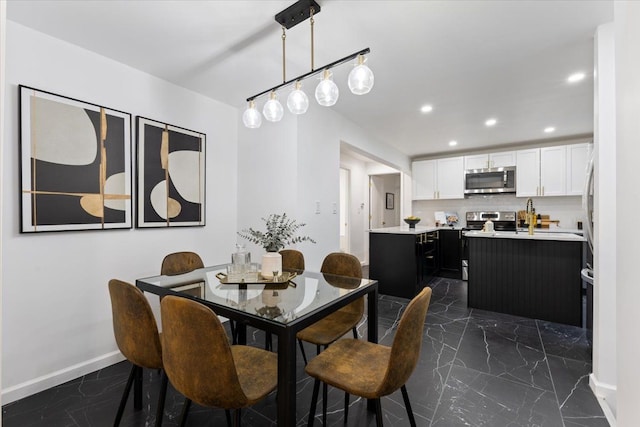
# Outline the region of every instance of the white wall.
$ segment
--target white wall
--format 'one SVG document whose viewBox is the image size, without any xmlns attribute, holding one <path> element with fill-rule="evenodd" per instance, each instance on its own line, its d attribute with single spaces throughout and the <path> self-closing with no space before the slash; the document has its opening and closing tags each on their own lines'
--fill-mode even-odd
<svg viewBox="0 0 640 427">
<path fill-rule="evenodd" d="M 129 67 L 9 21 L 7 31 L 5 138 L 2 181 L 3 200 L 2 263 L 3 300 L 2 304 L 3 398 L 6 403 L 110 364 L 120 358 L 114 339 L 107 283 L 111 277 L 132 282 L 137 278 L 158 274 L 162 258 L 171 251 L 193 250 L 201 254 L 206 264 L 226 262 L 234 247 L 237 213 L 237 109 L 175 86 Z M 18 83 L 121 110 L 207 133 L 207 192 L 206 227 L 174 229 L 118 230 L 19 235 L 19 208 Z"/>
<path fill-rule="evenodd" d="M 2 176 L 3 168 L 4 126 L 4 114 L 1 112 L 5 111 L 5 99 L 6 47 L 6 1 L 0 1 L 0 177 Z M 2 186 L 0 186 L 0 308 L 2 305 L 2 248 L 1 244 L 2 240 L 2 222 L 3 224 L 2 208 L 3 204 L 2 199 Z M 2 377 L 2 319 L 0 315 L 0 385 Z M 2 394 L 0 392 L 0 408 L 3 403 Z M 0 427 L 3 421 L 0 418 Z"/>
<path fill-rule="evenodd" d="M 618 224 L 628 224 L 628 217 L 640 211 L 640 189 L 637 178 L 640 149 L 640 58 L 637 51 L 640 44 L 640 2 L 615 2 L 615 47 L 617 143 L 616 156 L 617 203 L 616 218 Z M 638 303 L 640 299 L 640 289 L 638 277 L 638 261 L 640 257 L 640 249 L 636 235 L 627 227 L 619 226 L 616 231 L 617 243 L 617 323 L 616 327 L 617 347 L 618 388 L 617 399 L 617 425 L 621 427 L 637 426 L 640 400 L 640 365 L 637 360 L 640 355 L 640 334 L 638 330 Z M 615 283 L 606 283 L 613 288 Z"/>
<path fill-rule="evenodd" d="M 590 378 L 590 385 L 606 410 L 615 417 L 616 411 L 616 387 L 617 381 L 616 358 L 617 347 L 616 324 L 616 260 L 617 256 L 616 243 L 617 216 L 616 175 L 616 87 L 614 47 L 614 23 L 599 26 L 596 32 L 595 45 L 595 63 L 596 69 L 594 95 L 594 162 L 595 168 L 594 193 L 594 317 L 593 340 L 593 372 Z"/>
<path fill-rule="evenodd" d="M 246 129 L 242 127 L 239 132 L 239 170 L 238 193 L 243 195 L 238 204 L 238 228 L 261 226 L 260 217 L 272 212 L 286 212 L 308 225 L 300 230 L 301 234 L 308 235 L 316 240 L 318 244 L 302 243 L 297 246 L 304 253 L 307 269 L 319 269 L 323 259 L 329 252 L 339 251 L 339 214 L 333 212 L 333 204 L 339 205 L 340 144 L 344 142 L 375 159 L 384 159 L 385 163 L 400 170 L 410 171 L 410 158 L 381 142 L 330 109 L 319 106 L 312 102 L 306 115 L 295 117 L 286 112 L 283 120 L 278 123 L 263 122 L 260 129 Z M 262 249 L 253 247 L 254 257 L 260 256 Z M 316 202 L 320 202 L 320 213 L 316 213 Z M 283 171 L 274 171 L 273 167 L 281 167 Z M 293 188 L 290 182 L 297 182 L 297 188 Z M 268 150 L 267 162 L 263 150 Z M 245 194 L 254 194 L 254 197 L 245 197 Z M 268 203 L 268 209 L 261 202 Z M 259 188 L 260 194 L 254 193 Z"/>
</svg>

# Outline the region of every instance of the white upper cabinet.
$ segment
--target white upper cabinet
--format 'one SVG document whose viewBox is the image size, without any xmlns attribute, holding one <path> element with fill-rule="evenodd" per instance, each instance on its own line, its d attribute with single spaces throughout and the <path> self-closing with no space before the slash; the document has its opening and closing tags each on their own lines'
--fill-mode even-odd
<svg viewBox="0 0 640 427">
<path fill-rule="evenodd" d="M 508 152 L 489 153 L 489 164 L 491 168 L 502 167 L 516 166 L 516 151 L 506 151 Z"/>
<path fill-rule="evenodd" d="M 586 167 L 588 158 L 592 149 L 592 144 L 585 143 L 528 149 L 428 160 L 415 161 L 412 166 L 413 172 L 413 200 L 451 199 L 464 199 L 464 170 L 516 166 L 516 197 L 528 197 L 582 195 L 586 174 Z"/>
<path fill-rule="evenodd" d="M 516 155 L 516 197 L 529 197 L 538 196 L 540 192 L 540 151 L 539 147 L 534 149 L 517 150 Z"/>
<path fill-rule="evenodd" d="M 566 146 L 558 146 L 554 147 L 545 147 L 540 149 L 540 196 L 559 196 L 566 195 Z"/>
<path fill-rule="evenodd" d="M 479 154 L 475 155 L 464 156 L 464 170 L 475 169 L 480 169 L 487 168 L 489 163 L 489 154 Z"/>
<path fill-rule="evenodd" d="M 437 168 L 436 160 L 424 160 L 413 162 L 412 167 L 413 193 L 413 200 L 428 200 L 435 199 L 437 190 L 436 183 L 436 166 Z"/>
<path fill-rule="evenodd" d="M 412 165 L 413 191 L 413 200 L 419 200 L 448 199 L 460 199 L 464 198 L 464 160 L 462 156 L 456 157 L 432 160 L 415 161 Z"/>
<path fill-rule="evenodd" d="M 587 161 L 591 148 L 591 144 L 574 144 L 567 145 L 520 150 L 516 152 L 516 196 L 520 197 L 582 195 L 586 172 Z"/>
<path fill-rule="evenodd" d="M 516 166 L 516 151 L 507 151 L 509 152 L 504 152 L 470 155 L 464 157 L 464 170 L 472 169 L 495 168 L 499 167 Z"/>
<path fill-rule="evenodd" d="M 464 160 L 462 156 L 456 157 L 441 159 L 437 159 L 437 195 L 439 199 L 464 199 Z"/>
<path fill-rule="evenodd" d="M 566 183 L 567 187 L 566 195 L 582 195 L 584 188 L 586 176 L 586 169 L 588 160 L 593 146 L 586 143 L 584 144 L 567 145 L 567 168 Z"/>
</svg>

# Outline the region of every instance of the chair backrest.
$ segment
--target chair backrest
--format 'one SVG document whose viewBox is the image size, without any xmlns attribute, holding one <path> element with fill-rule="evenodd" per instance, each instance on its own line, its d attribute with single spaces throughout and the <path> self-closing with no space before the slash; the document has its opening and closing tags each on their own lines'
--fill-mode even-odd
<svg viewBox="0 0 640 427">
<path fill-rule="evenodd" d="M 335 252 L 327 255 L 323 261 L 321 268 L 321 272 L 325 273 L 358 278 L 362 278 L 362 267 L 358 258 L 353 255 L 346 253 Z"/>
<path fill-rule="evenodd" d="M 115 279 L 111 279 L 108 284 L 111 301 L 114 333 L 117 344 L 123 355 L 134 364 L 145 368 L 158 369 L 163 367 L 162 350 L 156 321 L 148 301 L 141 290 L 131 284 Z"/>
<path fill-rule="evenodd" d="M 199 255 L 193 252 L 177 252 L 166 255 L 162 262 L 161 271 L 161 275 L 175 275 L 187 273 L 199 268 L 204 268 L 203 262 Z"/>
<path fill-rule="evenodd" d="M 284 249 L 279 252 L 282 257 L 282 266 L 283 270 L 305 270 L 305 263 L 303 254 L 300 251 L 292 249 Z"/>
<path fill-rule="evenodd" d="M 414 370 L 418 361 L 422 344 L 422 335 L 426 316 L 432 293 L 431 288 L 426 287 L 415 297 L 411 300 L 401 318 L 393 341 L 389 363 L 386 374 L 379 391 L 379 397 L 392 393 L 406 383 Z"/>
<path fill-rule="evenodd" d="M 339 252 L 335 252 L 327 255 L 324 259 L 321 268 L 322 273 L 351 277 L 361 279 L 362 277 L 362 267 L 358 258 L 351 254 Z M 344 307 L 342 310 L 346 310 L 363 315 L 364 313 L 364 297 L 358 299 Z M 328 279 L 327 281 L 331 283 L 332 281 Z"/>
<path fill-rule="evenodd" d="M 163 331 L 164 361 L 165 371 L 173 386 L 186 397 L 203 406 L 233 409 L 244 407 L 249 400 L 244 393 L 239 381 L 227 335 L 218 317 L 212 310 L 200 303 L 185 298 L 174 296 L 167 296 L 161 300 L 161 314 Z"/>
</svg>

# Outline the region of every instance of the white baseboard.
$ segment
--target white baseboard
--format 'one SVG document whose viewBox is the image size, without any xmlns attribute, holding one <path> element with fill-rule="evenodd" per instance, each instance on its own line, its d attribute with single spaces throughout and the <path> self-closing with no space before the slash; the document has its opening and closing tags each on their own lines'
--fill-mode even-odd
<svg viewBox="0 0 640 427">
<path fill-rule="evenodd" d="M 616 427 L 616 419 L 615 415 L 616 411 L 616 398 L 617 388 L 616 386 L 601 382 L 591 373 L 589 376 L 589 385 L 596 397 L 611 427 Z"/>
<path fill-rule="evenodd" d="M 32 395 L 58 385 L 112 365 L 125 359 L 123 355 L 118 350 L 95 358 L 31 380 L 25 382 L 2 390 L 2 404 L 4 405 Z"/>
</svg>

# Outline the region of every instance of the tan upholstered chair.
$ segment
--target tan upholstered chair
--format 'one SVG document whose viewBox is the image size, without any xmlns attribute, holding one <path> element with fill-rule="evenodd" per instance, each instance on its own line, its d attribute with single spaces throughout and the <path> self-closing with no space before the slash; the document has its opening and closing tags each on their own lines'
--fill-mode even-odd
<svg viewBox="0 0 640 427">
<path fill-rule="evenodd" d="M 165 370 L 173 386 L 187 398 L 182 414 L 181 425 L 184 425 L 191 401 L 206 407 L 217 407 L 225 409 L 229 421 L 229 410 L 235 410 L 235 425 L 240 426 L 240 409 L 253 405 L 267 396 L 277 385 L 277 355 L 258 348 L 241 345 L 230 345 L 225 332 L 216 314 L 209 308 L 195 301 L 175 296 L 166 296 L 161 303 L 161 313 L 163 332 L 163 352 Z"/>
<path fill-rule="evenodd" d="M 142 292 L 133 285 L 113 278 L 108 284 L 112 308 L 113 326 L 116 342 L 122 354 L 133 364 L 116 416 L 114 427 L 119 425 L 134 380 L 141 381 L 142 375 L 142 368 L 157 369 L 163 369 L 162 350 L 156 321 L 148 301 Z M 167 385 L 167 376 L 163 370 L 156 417 L 156 426 L 161 426 Z M 142 402 L 134 398 L 134 406 L 137 411 L 142 408 Z"/>
<path fill-rule="evenodd" d="M 307 360 L 302 341 L 310 342 L 316 345 L 318 355 L 321 346 L 326 347 L 352 330 L 354 338 L 357 338 L 357 333 L 356 326 L 360 321 L 364 313 L 364 297 L 359 299 L 342 308 L 299 332 L 297 336 L 303 357 L 306 365 Z M 362 278 L 362 268 L 359 260 L 355 256 L 345 253 L 330 253 L 323 261 L 321 268 L 321 272 L 331 274 L 356 278 Z"/>
<path fill-rule="evenodd" d="M 305 261 L 302 252 L 292 249 L 284 249 L 279 252 L 282 257 L 282 266 L 283 270 L 294 271 L 304 271 L 305 267 Z"/>
<path fill-rule="evenodd" d="M 166 255 L 162 262 L 161 271 L 161 275 L 175 275 L 187 273 L 199 268 L 204 268 L 203 262 L 199 255 L 193 252 L 177 252 Z"/>
<path fill-rule="evenodd" d="M 376 400 L 376 411 L 377 427 L 382 426 L 381 397 L 388 395 L 401 388 L 402 393 L 411 427 L 416 425 L 405 384 L 416 367 L 422 343 L 422 335 L 426 316 L 431 297 L 431 288 L 424 288 L 408 305 L 400 321 L 391 347 L 381 345 L 362 340 L 350 339 L 339 340 L 312 360 L 306 367 L 306 372 L 315 379 L 308 425 L 312 427 L 315 413 L 320 381 L 345 391 L 345 426 L 347 422 L 349 394 L 352 394 L 363 398 Z M 323 403 L 323 419 L 326 419 L 326 399 Z"/>
</svg>

